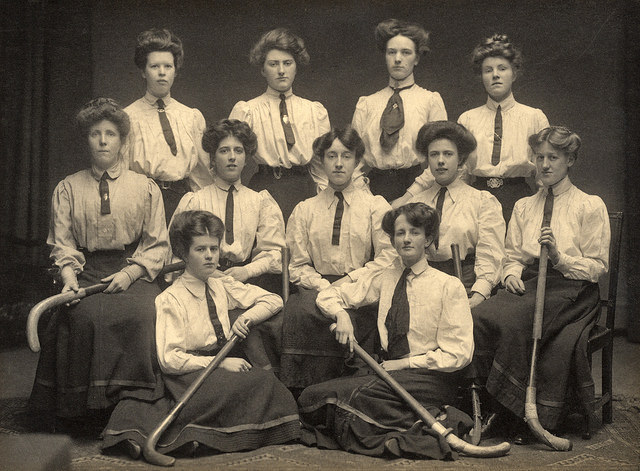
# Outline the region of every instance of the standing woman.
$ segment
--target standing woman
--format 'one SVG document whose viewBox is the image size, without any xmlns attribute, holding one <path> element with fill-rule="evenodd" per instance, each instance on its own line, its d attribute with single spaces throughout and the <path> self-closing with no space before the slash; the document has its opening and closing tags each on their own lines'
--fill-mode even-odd
<svg viewBox="0 0 640 471">
<path fill-rule="evenodd" d="M 299 65 L 308 65 L 310 58 L 302 39 L 284 28 L 278 28 L 264 34 L 250 52 L 250 64 L 259 68 L 268 85 L 265 93 L 251 100 L 238 102 L 231 111 L 230 118 L 247 122 L 258 137 L 258 150 L 254 157 L 259 169 L 249 183 L 249 187 L 257 191 L 268 190 L 281 207 L 285 223 L 298 202 L 315 195 L 318 189 L 327 188 L 327 178 L 319 161 L 313 158 L 312 144 L 317 137 L 329 131 L 330 127 L 328 113 L 321 103 L 307 100 L 293 94 L 292 87 Z"/>
<path fill-rule="evenodd" d="M 152 29 L 143 32 L 138 36 L 134 59 L 146 83 L 146 91 L 145 95 L 125 108 L 131 120 L 131 132 L 123 147 L 122 152 L 131 170 L 153 178 L 161 189 L 165 207 L 165 213 L 168 222 L 182 196 L 189 191 L 195 191 L 212 183 L 213 179 L 209 171 L 209 156 L 202 148 L 202 136 L 206 126 L 204 117 L 199 110 L 185 106 L 171 97 L 171 89 L 178 71 L 183 66 L 183 48 L 179 38 L 166 29 Z"/>
<path fill-rule="evenodd" d="M 54 313 L 43 336 L 42 350 L 29 406 L 36 410 L 55 412 L 58 417 L 75 418 L 114 406 L 125 392 L 132 392 L 141 398 L 155 398 L 158 367 L 155 352 L 154 322 L 155 318 L 153 303 L 160 290 L 153 282 L 167 257 L 168 239 L 161 194 L 157 186 L 151 179 L 131 171 L 120 157 L 121 144 L 129 130 L 129 117 L 116 102 L 108 98 L 97 98 L 84 106 L 77 115 L 78 128 L 87 140 L 91 158 L 91 167 L 67 177 L 57 185 L 52 198 L 52 212 L 47 243 L 52 247 L 51 257 L 61 273 L 64 292 L 101 282 L 110 284 L 103 292 L 86 298 L 74 306 Z"/>
<path fill-rule="evenodd" d="M 486 103 L 480 107 L 464 112 L 457 121 L 466 127 L 475 137 L 478 144 L 476 152 L 472 153 L 467 162 L 467 171 L 471 176 L 472 184 L 476 189 L 490 191 L 501 204 L 505 221 L 509 221 L 515 202 L 521 198 L 532 195 L 534 186 L 535 164 L 533 160 L 533 153 L 527 142 L 528 137 L 549 126 L 547 118 L 541 110 L 524 105 L 515 101 L 512 91 L 512 86 L 521 72 L 523 60 L 520 50 L 514 47 L 507 36 L 503 34 L 495 34 L 485 40 L 474 49 L 472 56 L 474 70 L 481 78 L 488 95 Z M 408 191 L 414 195 L 431 184 L 433 177 L 426 171 Z"/>
<path fill-rule="evenodd" d="M 390 202 L 400 197 L 421 173 L 424 157 L 416 152 L 414 144 L 419 129 L 427 122 L 448 119 L 443 101 L 439 93 L 427 90 L 415 84 L 414 77 L 414 69 L 420 59 L 428 50 L 429 33 L 419 25 L 390 18 L 378 24 L 374 33 L 378 49 L 385 54 L 385 59 L 389 77 L 388 86 L 372 95 L 360 97 L 353 118 L 353 126 L 361 136 L 365 144 L 364 165 L 359 168 L 353 178 L 358 178 L 363 172 L 368 176 L 371 191 L 375 195 L 381 195 Z"/>
</svg>

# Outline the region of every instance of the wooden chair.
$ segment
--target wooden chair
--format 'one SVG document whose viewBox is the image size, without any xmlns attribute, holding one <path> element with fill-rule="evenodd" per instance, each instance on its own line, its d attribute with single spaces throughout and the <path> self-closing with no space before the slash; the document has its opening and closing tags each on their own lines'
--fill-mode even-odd
<svg viewBox="0 0 640 471">
<path fill-rule="evenodd" d="M 612 369 L 613 363 L 613 338 L 615 321 L 616 301 L 619 267 L 619 259 L 622 236 L 623 212 L 609 212 L 611 232 L 611 237 L 609 263 L 609 273 L 600 279 L 601 297 L 597 322 L 589 333 L 587 352 L 590 364 L 592 364 L 592 353 L 602 349 L 602 393 L 594 406 L 594 410 L 600 407 L 602 408 L 602 421 L 607 424 L 612 423 L 613 373 Z M 585 411 L 584 416 L 585 429 L 583 435 L 583 439 L 591 439 L 591 414 Z"/>
</svg>

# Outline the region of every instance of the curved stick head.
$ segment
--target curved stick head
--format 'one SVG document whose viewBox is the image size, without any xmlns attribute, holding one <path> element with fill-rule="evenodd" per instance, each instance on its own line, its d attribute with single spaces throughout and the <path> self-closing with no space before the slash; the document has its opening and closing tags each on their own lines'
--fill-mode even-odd
<svg viewBox="0 0 640 471">
<path fill-rule="evenodd" d="M 176 460 L 173 457 L 161 454 L 156 451 L 153 445 L 149 443 L 148 439 L 143 446 L 143 455 L 146 461 L 154 465 L 168 467 L 173 466 Z"/>
</svg>

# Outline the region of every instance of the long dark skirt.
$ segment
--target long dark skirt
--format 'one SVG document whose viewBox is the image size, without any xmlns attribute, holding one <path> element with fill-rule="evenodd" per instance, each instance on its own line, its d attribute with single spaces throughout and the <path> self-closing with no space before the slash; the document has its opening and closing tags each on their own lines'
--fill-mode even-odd
<svg viewBox="0 0 640 471">
<path fill-rule="evenodd" d="M 255 191 L 267 190 L 272 196 L 278 204 L 282 212 L 285 224 L 286 223 L 295 206 L 300 202 L 317 194 L 316 185 L 306 168 L 296 167 L 294 172 L 287 172 L 282 174 L 280 178 L 275 177 L 272 169 L 267 169 L 264 167 L 252 176 L 248 186 Z"/>
<path fill-rule="evenodd" d="M 502 207 L 503 216 L 506 224 L 508 225 L 515 204 L 519 199 L 533 195 L 535 193 L 524 178 L 505 179 L 503 185 L 497 188 L 490 188 L 487 184 L 487 178 L 476 177 L 472 185 L 476 189 L 488 191 L 499 200 Z"/>
<path fill-rule="evenodd" d="M 413 184 L 415 179 L 424 171 L 421 165 L 416 165 L 408 168 L 381 170 L 376 168 L 372 168 L 367 175 L 369 182 L 369 187 L 372 194 L 383 196 L 386 200 L 390 202 L 404 195 L 407 189 Z"/>
<path fill-rule="evenodd" d="M 348 349 L 337 342 L 335 336 L 329 329 L 332 321 L 321 313 L 315 303 L 318 291 L 298 287 L 298 292 L 291 295 L 283 311 L 282 342 L 282 349 L 280 379 L 288 388 L 302 388 L 341 376 L 345 371 L 345 361 L 349 355 Z M 377 304 L 349 312 L 354 327 L 356 339 L 365 350 L 372 353 L 375 348 L 375 342 L 377 338 Z"/>
<path fill-rule="evenodd" d="M 475 271 L 475 255 L 468 255 L 465 259 L 461 261 L 461 280 L 468 294 L 470 294 L 472 287 L 476 280 Z M 456 276 L 453 259 L 441 262 L 428 261 L 429 265 L 443 272 L 452 276 Z"/>
<path fill-rule="evenodd" d="M 272 372 L 254 368 L 247 372 L 232 372 L 219 368 L 212 372 L 187 403 L 159 440 L 157 451 L 166 454 L 189 442 L 195 441 L 221 452 L 230 452 L 255 449 L 264 446 L 285 443 L 300 438 L 300 425 L 296 404 L 291 394 L 275 377 Z M 154 402 L 124 398 L 116 407 L 103 434 L 102 449 L 107 449 L 127 439 L 134 440 L 142 446 L 148 436 L 167 415 L 192 382 L 201 374 L 202 370 L 183 375 L 162 375 L 166 385 L 166 396 Z"/>
<path fill-rule="evenodd" d="M 160 290 L 156 284 L 138 280 L 123 293 L 113 294 L 95 294 L 84 299 L 75 306 L 61 309 L 54 313 L 41 336 L 42 349 L 29 405 L 34 410 L 54 412 L 61 417 L 78 417 L 86 415 L 90 410 L 106 409 L 116 404 L 125 393 L 148 399 L 162 396 L 162 386 L 156 354 L 155 339 L 155 308 L 154 301 Z M 97 283 L 104 277 L 120 270 L 126 263 L 125 258 L 130 255 L 128 251 L 95 252 L 87 255 L 87 262 L 78 282 L 83 287 Z"/>
<path fill-rule="evenodd" d="M 588 411 L 593 406 L 594 386 L 586 354 L 586 337 L 581 335 L 595 323 L 599 298 L 598 285 L 590 282 L 566 279 L 557 270 L 549 269 L 547 277 L 542 336 L 540 341 L 536 376 L 537 398 L 537 409 L 541 425 L 545 428 L 555 428 L 566 409 L 568 395 L 575 389 L 579 399 Z M 479 377 L 487 377 L 486 390 L 500 403 L 519 417 L 524 417 L 525 392 L 529 377 L 532 343 L 532 330 L 537 280 L 537 265 L 531 265 L 523 274 L 526 291 L 521 297 L 502 290 L 473 309 L 475 351 L 473 364 Z"/>
<path fill-rule="evenodd" d="M 339 449 L 371 456 L 405 457 L 410 458 L 452 459 L 456 456 L 445 440 L 424 424 L 402 399 L 378 376 L 368 375 L 342 378 L 311 386 L 304 390 L 298 400 L 303 429 L 302 441 L 320 448 Z M 396 380 L 436 418 L 446 412 L 446 417 L 439 417 L 442 424 L 461 436 L 470 429 L 472 422 L 470 417 L 453 407 L 443 407 L 455 399 L 459 376 L 455 373 L 442 373 L 421 369 L 407 369 L 390 372 L 391 376 Z"/>
</svg>

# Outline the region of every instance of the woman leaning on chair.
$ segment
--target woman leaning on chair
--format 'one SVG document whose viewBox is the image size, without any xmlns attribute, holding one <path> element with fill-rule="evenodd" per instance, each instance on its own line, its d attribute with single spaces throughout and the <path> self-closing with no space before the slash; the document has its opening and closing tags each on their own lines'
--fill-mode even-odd
<svg viewBox="0 0 640 471">
<path fill-rule="evenodd" d="M 110 283 L 104 292 L 85 298 L 78 304 L 54 313 L 42 338 L 42 350 L 30 402 L 32 409 L 54 412 L 60 417 L 76 418 L 114 406 L 125 391 L 141 398 L 155 398 L 158 367 L 155 352 L 153 299 L 161 292 L 153 281 L 162 268 L 168 252 L 168 238 L 161 194 L 156 184 L 149 178 L 129 170 L 119 153 L 121 145 L 129 130 L 129 117 L 116 102 L 107 98 L 97 98 L 84 106 L 76 117 L 81 134 L 88 140 L 91 167 L 67 177 L 57 185 L 52 198 L 52 212 L 47 243 L 52 247 L 51 256 L 62 277 L 63 291 L 77 291 L 81 287 L 101 282 Z"/>
</svg>

